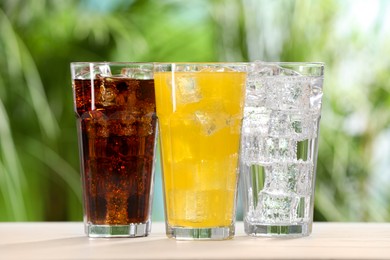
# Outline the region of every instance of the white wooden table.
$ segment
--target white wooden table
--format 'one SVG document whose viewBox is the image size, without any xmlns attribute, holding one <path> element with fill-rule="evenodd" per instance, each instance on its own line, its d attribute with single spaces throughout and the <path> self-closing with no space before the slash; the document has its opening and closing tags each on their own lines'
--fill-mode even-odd
<svg viewBox="0 0 390 260">
<path fill-rule="evenodd" d="M 82 223 L 71 223 L 67 222 L 55 223 L 0 223 L 0 260 L 25 259 L 49 259 L 53 260 L 60 259 L 76 260 L 87 259 L 102 259 L 106 260 L 123 259 L 390 259 L 390 223 L 315 223 L 312 235 L 304 238 L 284 239 L 262 238 L 255 238 L 246 236 L 243 231 L 243 222 L 236 223 L 236 235 L 234 239 L 225 241 L 177 241 L 166 238 L 163 223 L 153 223 L 151 235 L 145 238 L 138 238 L 92 239 L 84 236 Z"/>
</svg>

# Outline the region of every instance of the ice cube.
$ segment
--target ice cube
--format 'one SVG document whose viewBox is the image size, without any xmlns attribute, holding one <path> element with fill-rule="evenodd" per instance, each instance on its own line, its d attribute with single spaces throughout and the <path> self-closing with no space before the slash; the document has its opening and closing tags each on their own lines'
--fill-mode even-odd
<svg viewBox="0 0 390 260">
<path fill-rule="evenodd" d="M 252 64 L 251 68 L 249 69 L 246 84 L 246 106 L 251 106 L 256 107 L 265 106 L 265 103 L 267 95 L 268 87 L 267 88 L 268 82 L 268 78 L 266 81 L 263 76 L 271 76 L 275 74 L 274 70 L 277 69 L 275 66 L 259 62 Z"/>
<path fill-rule="evenodd" d="M 178 105 L 183 104 L 195 103 L 198 102 L 202 99 L 202 95 L 199 86 L 198 86 L 196 77 L 189 75 L 183 75 L 179 76 L 176 76 L 175 80 L 173 84 L 169 79 L 169 85 L 171 85 L 173 89 L 176 93 L 176 102 Z"/>
<path fill-rule="evenodd" d="M 262 148 L 261 144 L 260 137 L 256 135 L 250 135 L 244 134 L 242 135 L 241 146 L 241 160 L 242 160 L 244 164 L 248 165 L 261 163 L 262 162 L 266 162 L 264 157 L 262 156 L 263 152 L 259 150 Z"/>
<path fill-rule="evenodd" d="M 311 181 L 312 181 L 313 165 L 311 162 L 305 162 L 301 160 L 293 162 L 277 162 L 269 164 L 264 166 L 265 176 L 264 191 L 273 192 L 271 193 L 280 194 L 301 195 L 303 196 L 310 195 L 312 186 Z"/>
<path fill-rule="evenodd" d="M 115 100 L 117 95 L 117 91 L 116 87 L 111 86 L 104 83 L 102 83 L 100 87 L 100 101 L 103 106 L 110 106 L 115 104 Z"/>
<path fill-rule="evenodd" d="M 151 116 L 147 116 L 145 115 L 141 117 L 140 117 L 138 121 L 139 121 L 138 130 L 138 135 L 143 136 L 148 136 L 154 133 L 153 124 L 153 119 Z"/>
<path fill-rule="evenodd" d="M 237 71 L 237 70 L 231 67 L 225 67 L 217 65 L 211 65 L 209 66 L 204 68 L 199 71 L 202 72 L 232 72 Z"/>
<path fill-rule="evenodd" d="M 123 76 L 135 79 L 153 79 L 153 72 L 151 69 L 137 68 L 123 68 L 121 71 L 121 75 L 123 75 Z"/>
<path fill-rule="evenodd" d="M 299 141 L 307 139 L 315 138 L 317 130 L 317 116 L 310 111 L 297 112 L 295 111 L 288 111 L 274 110 L 270 113 L 269 120 L 266 125 L 268 129 L 266 134 L 271 137 L 277 137 L 290 138 Z"/>
<path fill-rule="evenodd" d="M 289 224 L 299 222 L 308 221 L 310 213 L 310 196 L 300 196 L 280 194 L 276 194 L 268 192 L 263 191 L 259 193 L 258 201 L 259 202 L 255 211 L 252 215 L 252 219 L 255 215 L 258 221 L 265 222 L 271 224 Z"/>
<path fill-rule="evenodd" d="M 249 71 L 247 81 L 247 85 L 246 106 L 263 106 L 274 109 L 309 109 L 312 107 L 318 108 L 321 101 L 322 93 L 321 87 L 323 83 L 319 80 L 313 80 L 313 77 L 305 76 L 300 74 L 296 71 L 292 70 L 287 67 L 280 66 L 277 64 L 271 64 L 260 62 L 255 62 Z"/>
<path fill-rule="evenodd" d="M 227 114 L 222 112 L 215 112 L 198 110 L 194 113 L 195 117 L 195 120 L 199 123 L 201 128 L 204 135 L 209 136 L 213 135 L 215 133 L 225 127 L 230 126 L 230 121 L 231 117 Z"/>
<path fill-rule="evenodd" d="M 256 210 L 258 214 L 260 221 L 271 223 L 277 223 L 281 224 L 284 223 L 288 223 L 291 221 L 292 209 L 296 199 L 296 197 L 294 196 L 283 195 L 270 193 L 269 192 L 261 191 L 258 198 L 258 204 Z"/>
<path fill-rule="evenodd" d="M 245 100 L 246 106 L 253 107 L 260 107 L 265 106 L 266 97 L 267 97 L 266 89 L 267 89 L 264 84 L 262 84 L 257 81 L 247 81 L 246 94 Z"/>
<path fill-rule="evenodd" d="M 252 164 L 265 163 L 269 163 L 277 161 L 290 161 L 296 159 L 296 149 L 297 143 L 294 139 L 282 138 L 264 137 L 256 135 L 247 135 L 243 133 L 241 144 L 242 146 L 242 157 L 245 163 Z"/>
<path fill-rule="evenodd" d="M 267 109 L 263 107 L 245 107 L 244 110 L 244 114 L 243 125 L 242 130 L 244 134 L 254 134 L 263 136 L 267 136 L 268 134 L 268 130 L 270 118 L 272 111 Z"/>
<path fill-rule="evenodd" d="M 262 138 L 262 149 L 259 150 L 263 152 L 262 156 L 265 160 L 266 161 L 271 161 L 271 162 L 276 160 L 287 161 L 292 160 L 297 157 L 296 156 L 296 141 L 286 138 L 281 138 L 265 137 L 267 138 Z"/>
<path fill-rule="evenodd" d="M 264 76 L 269 76 L 278 75 L 281 68 L 281 67 L 271 63 L 267 63 L 262 61 L 256 61 L 252 63 L 252 65 L 249 70 L 249 77 L 253 79 L 254 78 Z"/>
<path fill-rule="evenodd" d="M 88 134 L 90 139 L 92 139 L 96 137 L 108 137 L 110 132 L 109 131 L 109 121 L 107 116 L 102 112 L 98 110 L 94 110 L 84 114 L 82 115 L 83 123 L 84 121 L 86 127 L 86 131 Z"/>
<path fill-rule="evenodd" d="M 131 123 L 126 122 L 121 124 L 120 125 L 118 128 L 118 135 L 125 136 L 132 136 L 137 134 L 137 128 L 135 124 L 131 124 Z"/>
<path fill-rule="evenodd" d="M 92 79 L 98 77 L 102 77 L 111 76 L 111 71 L 109 65 L 105 64 L 97 65 L 93 66 L 91 63 L 89 67 L 84 67 L 74 75 L 74 79 Z"/>
<path fill-rule="evenodd" d="M 267 191 L 272 192 L 276 194 L 294 194 L 299 173 L 298 167 L 293 164 L 289 163 L 273 163 L 265 167 L 265 181 L 264 190 Z"/>
<path fill-rule="evenodd" d="M 226 104 L 221 103 L 219 99 L 215 100 L 211 99 L 203 102 L 201 106 L 197 106 L 197 110 L 194 111 L 192 116 L 193 120 L 197 123 L 200 128 L 202 133 L 207 136 L 210 136 L 224 128 L 228 127 L 231 133 L 239 132 L 240 128 L 240 124 L 239 122 L 243 119 L 240 117 L 236 117 L 226 112 Z"/>
<path fill-rule="evenodd" d="M 207 193 L 203 191 L 188 191 L 179 190 L 175 191 L 170 191 L 170 196 L 168 196 L 169 200 L 169 205 L 174 205 L 168 209 L 170 215 L 173 219 L 189 221 L 195 223 L 204 221 L 207 217 L 207 213 L 205 210 L 204 205 L 207 205 L 207 201 L 210 199 Z M 179 208 L 181 210 L 175 210 Z"/>
<path fill-rule="evenodd" d="M 113 135 L 124 136 L 129 136 L 133 135 L 137 133 L 137 127 L 135 123 L 138 121 L 139 116 L 128 112 L 129 111 L 119 111 L 112 113 L 109 117 L 110 126 L 110 130 Z"/>
<path fill-rule="evenodd" d="M 310 109 L 310 98 L 311 92 L 310 83 L 310 79 L 306 77 L 281 77 L 277 76 L 270 79 L 262 79 L 264 87 L 266 92 L 265 105 L 266 107 L 271 109 L 288 110 L 306 110 Z"/>
<path fill-rule="evenodd" d="M 294 74 L 294 72 L 279 66 L 276 64 L 260 62 L 255 62 L 249 70 L 246 86 L 246 106 L 252 106 L 256 107 L 265 106 L 271 108 L 273 108 L 283 100 L 283 94 L 285 87 L 278 81 L 285 81 L 285 76 L 297 76 L 300 74 Z"/>
<path fill-rule="evenodd" d="M 300 73 L 294 70 L 283 67 L 280 67 L 279 71 L 278 69 L 278 74 L 276 75 L 281 76 L 303 76 Z"/>
<path fill-rule="evenodd" d="M 99 70 L 95 70 L 94 72 L 94 67 L 91 74 L 91 68 L 83 68 L 74 75 L 74 79 L 89 79 L 93 78 L 95 74 L 99 74 L 100 72 Z M 92 73 L 92 78 L 91 76 Z M 96 69 L 98 69 L 97 67 Z"/>
<path fill-rule="evenodd" d="M 255 61 L 250 69 L 251 75 L 260 76 L 277 76 L 275 75 L 282 76 L 299 76 L 302 75 L 298 72 L 294 70 L 288 68 L 288 64 L 274 63 L 269 63 L 261 61 Z"/>
<path fill-rule="evenodd" d="M 286 100 L 286 105 L 292 107 L 290 108 L 302 109 L 306 109 L 310 108 L 310 92 L 311 92 L 309 79 L 306 77 L 301 77 L 297 78 L 293 77 L 288 77 L 284 83 L 284 88 L 283 90 L 286 95 L 284 97 L 285 102 Z"/>
<path fill-rule="evenodd" d="M 278 162 L 260 165 L 246 165 L 243 167 L 249 167 L 242 172 L 250 173 L 242 175 L 246 184 L 249 185 L 247 189 L 248 208 L 247 221 L 251 222 L 284 223 L 303 221 L 307 221 L 309 218 L 310 201 L 312 190 L 312 168 L 313 164 L 310 162 L 297 161 L 299 162 Z"/>
<path fill-rule="evenodd" d="M 100 65 L 96 66 L 98 67 L 100 73 L 99 74 L 104 77 L 108 77 L 112 76 L 111 70 L 109 65 L 105 64 Z"/>
<path fill-rule="evenodd" d="M 272 111 L 270 117 L 268 124 L 269 131 L 268 132 L 269 136 L 278 137 L 288 137 L 291 130 L 289 127 L 289 117 L 286 113 L 282 113 L 279 111 Z"/>
<path fill-rule="evenodd" d="M 317 137 L 318 126 L 318 122 L 319 118 L 316 114 L 308 113 L 307 114 L 299 115 L 293 115 L 291 119 L 291 123 L 293 135 L 293 138 L 298 141 L 302 141 L 308 139 L 313 139 Z"/>
<path fill-rule="evenodd" d="M 100 101 L 103 106 L 109 106 L 114 105 L 123 106 L 127 104 L 130 108 L 135 105 L 136 99 L 136 93 L 132 89 L 132 84 L 131 80 L 122 76 L 115 76 L 113 77 L 101 77 L 100 92 L 100 98 L 99 96 Z"/>
</svg>

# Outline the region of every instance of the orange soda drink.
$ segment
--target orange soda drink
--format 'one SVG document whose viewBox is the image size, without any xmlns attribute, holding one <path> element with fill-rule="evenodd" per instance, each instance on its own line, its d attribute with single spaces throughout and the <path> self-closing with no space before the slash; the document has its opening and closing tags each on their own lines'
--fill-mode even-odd
<svg viewBox="0 0 390 260">
<path fill-rule="evenodd" d="M 218 63 L 216 64 L 164 64 L 156 65 L 154 77 L 155 81 L 156 106 L 159 123 L 160 143 L 164 189 L 167 232 L 168 237 L 191 240 L 202 239 L 218 240 L 231 238 L 234 234 L 235 210 L 238 176 L 238 155 L 244 102 L 246 74 L 244 64 L 230 64 Z"/>
</svg>

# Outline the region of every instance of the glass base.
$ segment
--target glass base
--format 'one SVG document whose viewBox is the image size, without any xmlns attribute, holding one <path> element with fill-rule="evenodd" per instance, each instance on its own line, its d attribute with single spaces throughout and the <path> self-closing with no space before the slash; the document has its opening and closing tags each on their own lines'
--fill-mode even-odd
<svg viewBox="0 0 390 260">
<path fill-rule="evenodd" d="M 311 223 L 290 224 L 252 224 L 244 222 L 245 233 L 251 236 L 277 237 L 302 237 L 311 235 L 312 227 Z"/>
<path fill-rule="evenodd" d="M 86 234 L 90 237 L 96 238 L 99 237 L 106 237 L 104 238 L 113 237 L 144 237 L 149 235 L 151 225 L 149 221 L 145 223 L 140 223 L 124 225 L 95 225 L 90 223 L 86 224 L 85 228 L 86 230 Z"/>
<path fill-rule="evenodd" d="M 226 227 L 211 227 L 205 228 L 183 227 L 175 227 L 167 226 L 166 233 L 169 238 L 174 238 L 178 240 L 223 240 L 232 239 L 234 235 L 235 231 L 234 225 Z"/>
</svg>

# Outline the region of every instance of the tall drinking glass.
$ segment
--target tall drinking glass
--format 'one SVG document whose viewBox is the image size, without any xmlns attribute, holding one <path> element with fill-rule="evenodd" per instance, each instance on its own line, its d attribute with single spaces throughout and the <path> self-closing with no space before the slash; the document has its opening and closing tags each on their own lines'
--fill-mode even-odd
<svg viewBox="0 0 390 260">
<path fill-rule="evenodd" d="M 213 63 L 203 64 L 189 63 L 155 64 L 155 78 L 157 113 L 159 119 L 160 139 L 162 157 L 166 223 L 166 232 L 168 237 L 184 240 L 199 240 L 203 239 L 220 240 L 232 238 L 234 234 L 236 195 L 238 178 L 238 154 L 244 102 L 246 71 L 247 65 L 242 63 Z"/>
<path fill-rule="evenodd" d="M 246 233 L 253 236 L 306 236 L 310 234 L 312 229 L 316 164 L 317 160 L 319 124 L 320 121 L 324 65 L 320 63 L 268 63 L 254 62 L 248 75 L 246 99 L 242 132 L 240 168 L 244 214 L 244 224 Z"/>
<path fill-rule="evenodd" d="M 155 98 L 153 74 L 153 64 L 143 63 L 114 63 L 106 62 L 98 63 L 76 62 L 71 64 L 72 80 L 74 99 L 74 106 L 77 122 L 84 206 L 84 218 L 86 234 L 91 237 L 127 237 L 148 236 L 151 226 L 151 208 L 154 173 L 155 152 L 157 132 L 157 120 L 155 112 Z"/>
</svg>

